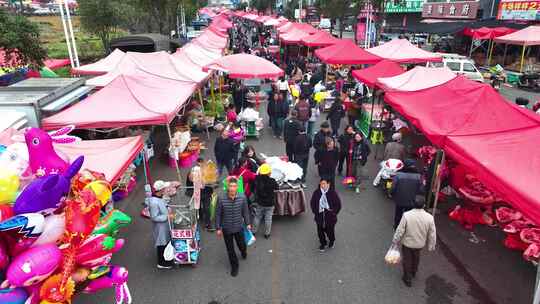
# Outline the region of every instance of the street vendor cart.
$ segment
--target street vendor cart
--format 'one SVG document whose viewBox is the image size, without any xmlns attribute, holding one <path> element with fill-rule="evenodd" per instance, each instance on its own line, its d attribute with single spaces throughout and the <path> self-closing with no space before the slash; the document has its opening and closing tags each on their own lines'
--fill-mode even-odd
<svg viewBox="0 0 540 304">
<path fill-rule="evenodd" d="M 192 198 L 188 198 L 181 194 L 177 194 L 168 205 L 171 215 L 169 218 L 169 222 L 171 234 L 171 243 L 174 249 L 174 257 L 173 262 L 178 265 L 182 265 L 187 264 L 192 265 L 196 265 L 199 259 L 200 247 L 200 228 L 197 219 L 197 211 L 192 206 Z"/>
</svg>

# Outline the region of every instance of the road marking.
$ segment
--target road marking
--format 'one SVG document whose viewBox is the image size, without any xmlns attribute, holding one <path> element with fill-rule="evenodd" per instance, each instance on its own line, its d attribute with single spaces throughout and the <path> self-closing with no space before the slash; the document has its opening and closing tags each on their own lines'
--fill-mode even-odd
<svg viewBox="0 0 540 304">
<path fill-rule="evenodd" d="M 272 304 L 282 304 L 280 297 L 281 297 L 280 286 L 280 273 L 279 266 L 280 266 L 278 253 L 278 242 L 277 237 L 272 237 L 272 264 L 271 262 L 272 270 L 271 276 L 272 280 L 272 288 L 271 290 Z"/>
</svg>

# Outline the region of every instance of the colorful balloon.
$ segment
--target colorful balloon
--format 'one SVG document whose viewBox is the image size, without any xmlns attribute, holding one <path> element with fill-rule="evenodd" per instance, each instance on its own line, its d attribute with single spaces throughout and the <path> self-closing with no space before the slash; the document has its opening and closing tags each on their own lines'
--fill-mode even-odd
<svg viewBox="0 0 540 304">
<path fill-rule="evenodd" d="M 41 287 L 40 292 L 41 303 L 46 304 L 51 303 L 49 304 L 70 303 L 73 296 L 75 289 L 75 283 L 73 279 L 69 278 L 64 289 L 60 288 L 60 284 L 62 279 L 62 274 L 56 274 L 48 278 L 47 278 Z"/>
<path fill-rule="evenodd" d="M 93 191 L 96 196 L 97 199 L 101 202 L 102 206 L 106 205 L 109 200 L 110 199 L 112 194 L 112 190 L 110 184 L 107 182 L 102 180 L 98 180 L 90 183 L 83 188 L 85 189 L 89 189 Z"/>
<path fill-rule="evenodd" d="M 55 174 L 36 179 L 22 191 L 16 201 L 13 209 L 16 214 L 36 212 L 50 213 L 57 209 L 62 197 L 63 197 L 69 193 L 71 180 L 81 167 L 84 161 L 84 157 L 80 156 L 75 160 L 64 174 Z"/>
<path fill-rule="evenodd" d="M 1 238 L 0 241 L 0 271 L 3 271 L 9 264 L 9 260 L 10 260 L 7 248 L 5 243 Z"/>
<path fill-rule="evenodd" d="M 36 213 L 28 213 L 14 216 L 4 221 L 0 222 L 0 232 L 4 233 L 8 233 L 18 238 L 36 238 L 40 236 L 43 231 L 45 218 L 42 214 Z"/>
<path fill-rule="evenodd" d="M 131 217 L 124 213 L 116 209 L 113 209 L 103 217 L 99 221 L 93 233 L 94 234 L 106 234 L 114 237 L 118 232 L 119 228 L 129 225 L 132 221 Z"/>
<path fill-rule="evenodd" d="M 10 218 L 14 216 L 14 214 L 12 206 L 8 204 L 0 204 L 0 222 L 1 222 Z"/>
<path fill-rule="evenodd" d="M 13 143 L 7 147 L 5 151 L 0 155 L 0 168 L 14 172 L 18 176 L 28 175 L 28 159 L 29 161 L 28 149 L 24 143 Z"/>
<path fill-rule="evenodd" d="M 1 287 L 8 287 L 12 286 L 19 287 L 30 286 L 43 281 L 53 273 L 58 267 L 61 261 L 62 257 L 61 253 L 57 246 L 52 244 L 48 244 L 31 248 L 14 258 L 7 270 L 6 274 L 7 280 L 3 282 Z"/>
<path fill-rule="evenodd" d="M 4 289 L 0 289 L 0 303 L 5 304 L 24 304 L 26 301 L 28 297 L 28 293 L 26 292 L 24 288 L 8 288 Z"/>
<path fill-rule="evenodd" d="M 45 221 L 42 233 L 33 244 L 32 246 L 47 244 L 56 244 L 62 237 L 65 231 L 65 214 L 53 214 L 45 217 Z"/>
<path fill-rule="evenodd" d="M 109 257 L 114 253 L 119 251 L 123 246 L 125 242 L 122 238 L 117 240 L 109 236 L 102 234 L 98 235 L 93 235 L 84 242 L 80 247 L 76 256 L 76 260 L 77 264 L 89 267 L 104 266 L 109 261 Z"/>
<path fill-rule="evenodd" d="M 128 281 L 128 272 L 126 268 L 118 266 L 112 266 L 110 271 L 105 275 L 96 279 L 91 281 L 90 283 L 84 290 L 85 293 L 94 293 L 101 290 L 121 285 Z"/>
<path fill-rule="evenodd" d="M 12 171 L 4 169 L 0 169 L 0 204 L 9 203 L 14 202 L 20 185 L 19 177 Z"/>
</svg>

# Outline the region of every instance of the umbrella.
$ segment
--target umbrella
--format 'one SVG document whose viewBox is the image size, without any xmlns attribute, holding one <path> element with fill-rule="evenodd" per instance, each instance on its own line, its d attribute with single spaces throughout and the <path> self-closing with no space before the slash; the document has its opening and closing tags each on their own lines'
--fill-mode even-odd
<svg viewBox="0 0 540 304">
<path fill-rule="evenodd" d="M 221 71 L 228 74 L 230 78 L 244 79 L 263 78 L 268 78 L 273 79 L 284 75 L 284 71 L 271 62 L 263 58 L 248 54 L 243 53 L 241 54 L 236 54 L 222 57 L 203 67 L 203 71 L 207 72 L 210 70 L 214 70 Z"/>
</svg>

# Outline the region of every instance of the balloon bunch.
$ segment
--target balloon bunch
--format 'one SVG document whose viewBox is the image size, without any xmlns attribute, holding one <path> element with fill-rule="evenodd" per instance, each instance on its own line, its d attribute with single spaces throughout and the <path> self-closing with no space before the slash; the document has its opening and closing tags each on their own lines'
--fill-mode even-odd
<svg viewBox="0 0 540 304">
<path fill-rule="evenodd" d="M 84 170 L 79 173 L 84 161 L 82 155 L 71 162 L 65 157 L 58 155 L 53 146 L 53 142 L 61 143 L 72 142 L 75 138 L 68 135 L 72 128 L 68 127 L 50 134 L 35 128 L 27 129 L 24 136 L 26 144 L 15 143 L 5 148 L 0 157 L 0 303 L 21 304 L 50 304 L 71 303 L 76 292 L 93 293 L 106 288 L 116 288 L 116 303 L 131 303 L 131 296 L 127 286 L 128 272 L 124 267 L 110 265 L 112 255 L 123 247 L 125 240 L 116 238 L 120 228 L 131 224 L 131 217 L 110 207 L 112 190 L 102 174 Z"/>
</svg>

